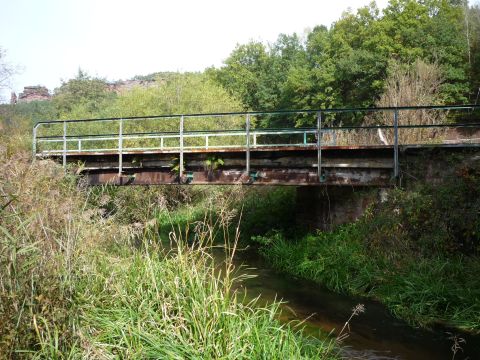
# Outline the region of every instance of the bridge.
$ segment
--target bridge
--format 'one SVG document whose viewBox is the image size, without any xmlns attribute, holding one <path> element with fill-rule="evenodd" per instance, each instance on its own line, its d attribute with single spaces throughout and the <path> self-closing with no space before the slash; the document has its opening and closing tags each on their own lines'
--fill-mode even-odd
<svg viewBox="0 0 480 360">
<path fill-rule="evenodd" d="M 402 174 L 402 162 L 405 156 L 421 156 L 433 150 L 446 154 L 457 152 L 463 149 L 480 148 L 480 105 L 456 105 L 376 108 L 303 110 L 268 112 L 248 112 L 170 115 L 95 119 L 40 121 L 33 127 L 33 155 L 35 159 L 52 159 L 85 176 L 88 185 L 230 184 L 317 186 L 322 185 L 355 186 L 387 186 L 397 182 Z"/>
</svg>

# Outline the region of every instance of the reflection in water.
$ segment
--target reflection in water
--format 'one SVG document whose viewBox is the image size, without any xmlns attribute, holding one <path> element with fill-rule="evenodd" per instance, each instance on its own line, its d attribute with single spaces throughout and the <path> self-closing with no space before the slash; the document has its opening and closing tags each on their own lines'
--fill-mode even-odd
<svg viewBox="0 0 480 360">
<path fill-rule="evenodd" d="M 410 359 L 414 360 L 425 359 L 452 359 L 451 344 L 445 329 L 434 331 L 435 332 L 410 327 L 404 322 L 393 317 L 383 305 L 373 301 L 337 294 L 325 289 L 314 283 L 292 278 L 269 269 L 261 259 L 252 252 L 237 253 L 234 260 L 237 274 L 247 274 L 252 276 L 237 286 L 247 288 L 247 295 L 249 299 L 260 296 L 260 305 L 277 300 L 285 301 L 280 321 L 305 320 L 305 330 L 309 335 L 318 336 L 320 332 L 337 334 L 351 314 L 352 309 L 359 303 L 365 304 L 366 312 L 352 319 L 350 323 L 350 335 L 343 344 L 342 355 L 347 359 Z M 467 340 L 463 353 L 458 353 L 455 359 L 480 359 L 480 340 L 478 336 L 460 335 Z M 224 258 L 223 251 L 215 251 L 215 257 L 218 261 Z"/>
</svg>

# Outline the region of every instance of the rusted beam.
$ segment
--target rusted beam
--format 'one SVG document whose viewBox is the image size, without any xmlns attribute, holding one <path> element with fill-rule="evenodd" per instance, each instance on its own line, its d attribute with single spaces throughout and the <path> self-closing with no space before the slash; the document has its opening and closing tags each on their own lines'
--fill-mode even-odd
<svg viewBox="0 0 480 360">
<path fill-rule="evenodd" d="M 316 145 L 298 146 L 264 146 L 251 147 L 251 153 L 262 152 L 307 151 L 317 151 Z M 237 147 L 229 147 L 227 148 L 204 148 L 194 149 L 184 148 L 184 154 L 193 153 L 205 153 L 209 154 L 214 153 L 240 153 L 245 154 L 245 148 Z M 358 146 L 333 146 L 322 146 L 322 151 L 351 150 L 368 150 L 366 151 L 381 149 L 391 150 L 394 148 L 390 145 L 380 145 Z M 157 149 L 153 150 L 124 150 L 123 155 L 136 155 L 159 154 L 173 154 L 177 155 L 180 153 L 180 149 Z M 67 157 L 88 156 L 102 156 L 117 155 L 119 152 L 109 151 L 74 151 L 76 152 L 66 153 Z M 37 153 L 36 156 L 40 158 L 45 157 L 55 157 L 63 155 L 62 151 L 47 153 Z"/>
<path fill-rule="evenodd" d="M 205 171 L 186 171 L 190 176 L 190 180 L 181 182 L 187 184 L 205 184 L 228 185 L 238 184 L 249 185 L 285 185 L 304 186 L 308 185 L 365 186 L 389 186 L 392 172 L 388 169 L 350 169 L 324 169 L 325 181 L 319 182 L 316 170 L 264 169 L 257 169 L 255 180 L 245 176 L 244 169 Z M 178 175 L 166 170 L 140 170 L 129 172 L 124 168 L 125 175 L 119 177 L 117 172 L 112 171 L 96 172 L 90 172 L 85 174 L 88 185 L 102 185 L 106 184 L 119 185 L 150 185 L 177 184 L 179 180 Z"/>
<path fill-rule="evenodd" d="M 322 168 L 384 168 L 389 169 L 393 168 L 393 163 L 391 159 L 377 159 L 373 158 L 360 160 L 345 158 L 337 159 L 324 159 Z M 253 169 L 267 167 L 274 168 L 303 169 L 316 168 L 316 164 L 312 163 L 308 158 L 296 157 L 291 158 L 267 159 L 252 159 L 250 165 Z M 170 169 L 172 165 L 170 160 L 153 160 L 148 159 L 140 161 L 124 161 L 123 165 L 123 169 L 154 169 L 161 168 Z M 82 171 L 108 170 L 117 169 L 118 164 L 114 162 L 109 162 L 89 161 L 82 166 Z M 240 168 L 246 164 L 242 159 L 223 159 L 224 163 L 221 168 Z M 187 164 L 189 169 L 201 169 L 205 168 L 205 160 L 201 159 L 190 159 Z"/>
<path fill-rule="evenodd" d="M 192 184 L 218 184 L 293 185 L 316 185 L 385 186 L 389 184 L 393 167 L 391 147 L 371 148 L 326 148 L 322 157 L 322 177 L 318 178 L 318 152 L 316 148 L 296 147 L 292 148 L 252 149 L 250 156 L 250 173 L 245 173 L 246 161 L 244 152 L 232 151 L 220 152 L 213 148 L 209 153 L 199 152 L 184 152 L 185 167 L 183 176 L 172 171 L 172 153 L 166 152 L 123 153 L 122 174 L 118 173 L 118 153 L 77 153 L 67 155 L 69 163 L 79 164 L 78 171 L 85 175 L 90 185 L 112 184 L 119 185 L 148 185 L 185 183 Z M 205 161 L 212 155 L 218 156 L 223 162 L 222 168 L 209 172 Z"/>
</svg>

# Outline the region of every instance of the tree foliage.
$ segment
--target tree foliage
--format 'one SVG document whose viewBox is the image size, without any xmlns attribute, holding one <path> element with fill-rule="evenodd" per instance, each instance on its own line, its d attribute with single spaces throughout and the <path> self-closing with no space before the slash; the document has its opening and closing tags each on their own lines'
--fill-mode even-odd
<svg viewBox="0 0 480 360">
<path fill-rule="evenodd" d="M 67 117 L 72 113 L 85 112 L 86 117 L 92 117 L 105 103 L 105 101 L 115 97 L 115 93 L 109 91 L 105 80 L 91 77 L 80 68 L 76 77 L 67 81 L 63 81 L 61 86 L 55 90 L 55 95 L 53 101 L 60 117 Z"/>
<path fill-rule="evenodd" d="M 382 102 L 386 94 L 392 93 L 391 74 L 400 68 L 407 69 L 420 63 L 435 64 L 442 82 L 436 89 L 433 101 L 437 104 L 445 104 L 474 102 L 480 89 L 480 8 L 478 4 L 469 6 L 466 0 L 390 0 L 387 8 L 380 10 L 374 2 L 355 11 L 347 11 L 329 27 L 317 26 L 303 37 L 296 34 L 280 34 L 275 42 L 267 44 L 256 41 L 237 45 L 222 67 L 207 69 L 206 74 L 194 73 L 179 74 L 170 72 L 159 72 L 133 78 L 138 80 L 155 81 L 155 85 L 118 94 L 110 89 L 105 80 L 90 76 L 80 69 L 75 79 L 65 81 L 55 92 L 53 106 L 38 113 L 51 117 L 53 109 L 59 118 L 81 118 L 154 115 L 159 114 L 253 110 L 312 109 L 339 107 L 370 107 Z M 262 126 L 285 126 L 281 118 L 265 117 L 254 120 Z M 12 69 L 3 60 L 5 53 L 0 49 L 0 87 L 4 79 L 2 75 L 11 76 Z M 299 116 L 294 119 L 297 126 L 312 126 L 313 119 Z M 424 100 L 419 99 L 409 99 L 410 105 L 422 105 Z M 407 105 L 401 101 L 397 105 Z"/>
<path fill-rule="evenodd" d="M 471 100 L 478 100 L 480 92 L 480 2 L 470 8 L 467 15 L 466 20 L 466 24 L 468 31 L 470 53 L 469 51 L 470 70 L 471 88 L 471 93 L 473 97 Z"/>
<path fill-rule="evenodd" d="M 108 116 L 139 116 L 177 114 L 206 113 L 235 111 L 241 109 L 240 103 L 232 98 L 223 88 L 209 79 L 204 74 L 196 73 L 185 73 L 183 74 L 172 74 L 167 78 L 157 78 L 156 85 L 148 88 L 142 87 L 136 87 L 131 91 L 120 94 L 116 100 L 110 103 L 108 107 L 104 109 L 103 115 Z"/>
<path fill-rule="evenodd" d="M 225 62 L 224 67 L 209 70 L 210 75 L 234 96 L 241 100 L 245 108 L 254 110 L 309 109 L 336 107 L 364 107 L 373 106 L 386 90 L 388 76 L 398 64 L 408 67 L 419 61 L 438 65 L 443 80 L 436 97 L 437 103 L 447 104 L 468 102 L 474 99 L 480 76 L 480 21 L 478 5 L 469 7 L 465 0 L 391 0 L 383 12 L 373 2 L 355 12 L 347 11 L 331 27 L 317 26 L 303 39 L 296 34 L 290 35 L 281 34 L 275 43 L 267 45 L 257 42 L 238 45 Z M 303 125 L 302 121 L 297 121 L 297 125 Z"/>
</svg>

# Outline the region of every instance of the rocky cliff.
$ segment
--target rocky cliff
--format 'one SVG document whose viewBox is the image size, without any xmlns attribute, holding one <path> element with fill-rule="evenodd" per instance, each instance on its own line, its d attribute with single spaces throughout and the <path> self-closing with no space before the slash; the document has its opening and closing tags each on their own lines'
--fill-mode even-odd
<svg viewBox="0 0 480 360">
<path fill-rule="evenodd" d="M 19 94 L 18 98 L 12 94 L 11 101 L 22 103 L 22 102 L 26 103 L 34 101 L 50 100 L 52 96 L 49 91 L 45 86 L 28 86 L 23 88 L 25 89 Z"/>
</svg>

